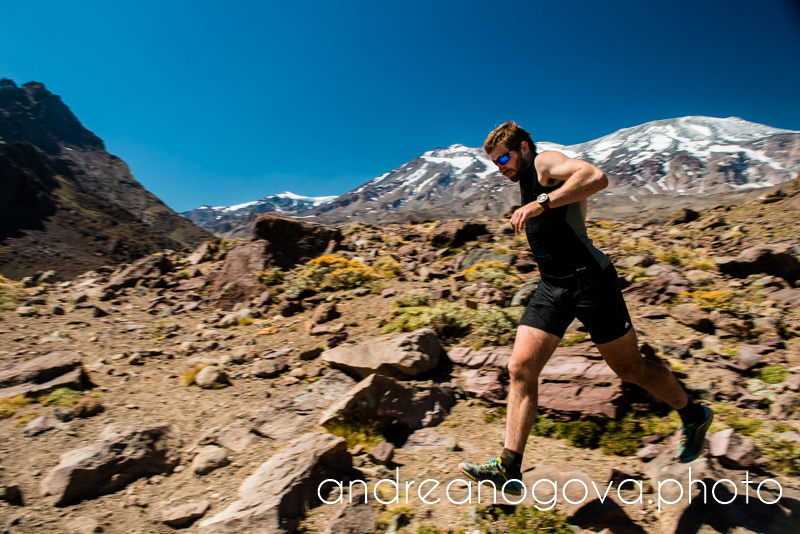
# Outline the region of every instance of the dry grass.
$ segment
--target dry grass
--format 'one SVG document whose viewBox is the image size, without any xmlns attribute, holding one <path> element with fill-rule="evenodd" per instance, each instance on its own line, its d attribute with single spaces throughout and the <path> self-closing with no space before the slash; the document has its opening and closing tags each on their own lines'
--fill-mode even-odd
<svg viewBox="0 0 800 534">
<path fill-rule="evenodd" d="M 0 420 L 9 418 L 15 414 L 17 410 L 22 408 L 32 403 L 34 401 L 23 394 L 0 401 Z"/>
</svg>

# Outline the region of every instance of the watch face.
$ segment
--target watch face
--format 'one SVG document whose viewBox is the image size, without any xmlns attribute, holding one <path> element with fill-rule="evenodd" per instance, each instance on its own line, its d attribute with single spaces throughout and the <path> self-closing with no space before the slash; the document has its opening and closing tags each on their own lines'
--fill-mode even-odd
<svg viewBox="0 0 800 534">
<path fill-rule="evenodd" d="M 549 198 L 547 194 L 545 193 L 541 193 L 537 198 L 537 202 L 541 204 L 549 201 Z"/>
</svg>

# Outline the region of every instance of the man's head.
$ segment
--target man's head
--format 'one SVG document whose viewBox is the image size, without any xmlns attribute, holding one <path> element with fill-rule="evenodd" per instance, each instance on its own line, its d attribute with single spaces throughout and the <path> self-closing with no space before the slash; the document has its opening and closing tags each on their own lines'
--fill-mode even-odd
<svg viewBox="0 0 800 534">
<path fill-rule="evenodd" d="M 536 148 L 529 133 L 512 121 L 508 121 L 491 132 L 484 143 L 485 151 L 498 167 L 500 172 L 514 182 L 519 181 L 521 172 L 528 168 L 536 155 Z"/>
</svg>

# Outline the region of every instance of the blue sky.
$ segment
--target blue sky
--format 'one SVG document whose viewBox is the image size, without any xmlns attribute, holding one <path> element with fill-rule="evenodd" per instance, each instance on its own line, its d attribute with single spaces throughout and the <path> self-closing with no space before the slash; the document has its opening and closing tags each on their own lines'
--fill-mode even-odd
<svg viewBox="0 0 800 534">
<path fill-rule="evenodd" d="M 533 133 L 533 139 L 572 145 L 652 120 L 689 115 L 734 116 L 780 128 L 800 130 L 800 9 L 794 0 L 729 0 L 646 2 L 629 0 L 489 3 L 470 1 L 210 2 L 206 1 L 72 2 L 41 0 L 34 4 L 1 0 L 0 75 L 21 84 L 38 80 L 63 99 L 85 126 L 105 140 L 108 151 L 126 160 L 137 180 L 178 212 L 202 205 L 232 205 L 287 190 L 308 196 L 339 195 L 431 149 L 457 143 L 478 147 L 493 127 L 511 118 Z"/>
</svg>

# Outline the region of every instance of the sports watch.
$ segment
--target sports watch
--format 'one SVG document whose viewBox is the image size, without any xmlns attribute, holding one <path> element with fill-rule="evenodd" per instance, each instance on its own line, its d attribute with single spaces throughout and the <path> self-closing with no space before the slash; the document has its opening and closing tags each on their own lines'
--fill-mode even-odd
<svg viewBox="0 0 800 534">
<path fill-rule="evenodd" d="M 545 211 L 551 209 L 549 196 L 545 193 L 542 193 L 537 197 L 537 201 L 543 209 Z"/>
</svg>

